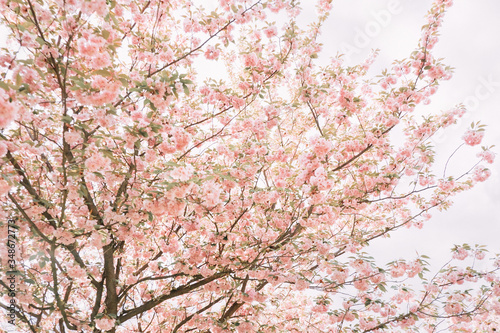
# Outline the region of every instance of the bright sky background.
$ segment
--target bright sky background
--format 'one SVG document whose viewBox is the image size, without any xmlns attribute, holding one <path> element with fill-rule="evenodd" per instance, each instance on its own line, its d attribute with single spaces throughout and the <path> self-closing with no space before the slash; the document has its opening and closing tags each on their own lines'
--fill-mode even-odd
<svg viewBox="0 0 500 333">
<path fill-rule="evenodd" d="M 425 108 L 432 112 L 438 112 L 463 102 L 470 106 L 469 112 L 460 125 L 450 128 L 436 140 L 438 163 L 442 165 L 457 146 L 462 142 L 461 137 L 472 121 L 479 121 L 488 126 L 483 145 L 499 144 L 495 152 L 500 153 L 500 60 L 500 47 L 497 35 L 500 31 L 500 0 L 455 0 L 455 4 L 446 14 L 440 40 L 434 51 L 434 57 L 445 58 L 444 63 L 456 68 L 452 80 L 443 82 L 438 92 L 432 99 L 432 103 Z M 346 51 L 347 46 L 356 52 L 347 56 L 351 64 L 362 62 L 372 49 L 378 48 L 381 52 L 372 72 L 375 76 L 382 69 L 390 66 L 392 60 L 406 58 L 416 47 L 424 17 L 431 4 L 432 0 L 333 0 L 334 8 L 332 14 L 323 29 L 321 40 L 324 44 L 322 57 L 326 60 L 338 52 Z M 444 213 L 434 212 L 432 219 L 425 224 L 423 229 L 400 230 L 392 235 L 391 239 L 375 240 L 370 248 L 370 253 L 381 259 L 380 263 L 404 257 L 414 257 L 416 252 L 431 256 L 436 269 L 450 257 L 449 249 L 455 244 L 485 244 L 494 253 L 500 253 L 500 160 L 491 166 L 492 175 L 486 183 L 479 184 L 473 189 L 456 197 L 454 206 Z M 475 156 L 474 148 L 460 150 L 450 162 L 453 170 L 467 170 Z M 315 14 L 314 1 L 303 0 L 304 13 L 302 17 L 307 20 Z M 5 30 L 0 28 L 0 46 L 5 46 Z M 363 39 L 359 35 L 368 30 L 370 37 Z M 380 16 L 381 10 L 390 15 Z"/>
<path fill-rule="evenodd" d="M 500 2 L 496 0 L 457 0 L 445 16 L 440 39 L 434 51 L 435 58 L 444 58 L 444 63 L 455 68 L 454 77 L 449 81 L 443 82 L 426 111 L 437 113 L 462 102 L 469 106 L 469 112 L 460 124 L 448 129 L 434 142 L 437 149 L 437 164 L 442 166 L 453 151 L 462 142 L 461 137 L 473 120 L 488 125 L 482 145 L 497 145 L 494 151 L 500 154 L 500 46 L 497 35 L 500 31 Z M 487 166 L 493 171 L 490 179 L 469 191 L 458 195 L 453 206 L 446 212 L 433 212 L 433 218 L 425 224 L 423 229 L 405 229 L 392 234 L 391 238 L 374 241 L 369 251 L 383 262 L 405 257 L 414 257 L 416 252 L 431 256 L 436 270 L 450 258 L 449 250 L 456 244 L 486 244 L 491 252 L 500 254 L 500 155 L 495 163 Z M 360 52 L 350 56 L 352 63 L 360 63 L 373 49 L 380 48 L 380 55 L 374 66 L 376 75 L 379 70 L 390 66 L 392 60 L 406 58 L 414 49 L 420 35 L 420 28 L 425 23 L 424 16 L 431 4 L 432 0 L 333 0 L 334 9 L 323 32 L 324 53 L 334 54 L 345 49 L 348 44 Z M 455 154 L 450 163 L 456 171 L 467 170 L 475 157 L 475 149 L 468 147 Z M 374 13 L 389 12 L 388 8 L 398 8 L 384 22 Z M 367 43 L 358 36 L 367 29 L 372 36 Z"/>
</svg>

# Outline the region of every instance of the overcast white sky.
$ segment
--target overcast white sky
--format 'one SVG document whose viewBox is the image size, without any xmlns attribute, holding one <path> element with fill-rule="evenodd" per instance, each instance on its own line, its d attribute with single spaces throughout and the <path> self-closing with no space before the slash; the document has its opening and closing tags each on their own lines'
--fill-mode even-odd
<svg viewBox="0 0 500 333">
<path fill-rule="evenodd" d="M 489 126 L 483 144 L 500 144 L 500 61 L 500 48 L 498 36 L 500 32 L 500 0 L 458 0 L 446 15 L 439 42 L 435 49 L 434 56 L 445 58 L 445 63 L 455 68 L 455 74 L 451 81 L 444 82 L 428 108 L 437 111 L 447 109 L 465 101 L 471 107 L 469 116 L 458 126 L 449 129 L 435 141 L 438 154 L 445 160 L 461 142 L 461 137 L 472 121 L 480 120 Z M 420 29 L 424 21 L 424 16 L 433 1 L 429 0 L 334 0 L 333 12 L 324 28 L 321 39 L 324 44 L 323 54 L 325 58 L 346 50 L 347 45 L 356 52 L 348 55 L 350 63 L 362 62 L 374 47 L 380 49 L 380 55 L 374 66 L 374 73 L 390 65 L 393 60 L 407 57 L 414 49 L 420 35 Z M 500 156 L 499 161 L 490 167 L 492 175 L 486 183 L 481 183 L 471 190 L 456 197 L 454 207 L 443 213 L 434 212 L 433 217 L 422 230 L 412 229 L 398 231 L 390 239 L 376 240 L 369 251 L 384 261 L 388 261 L 403 257 L 413 257 L 416 251 L 432 256 L 435 264 L 444 263 L 449 257 L 449 249 L 455 244 L 486 244 L 493 253 L 500 252 L 500 215 L 497 210 L 500 202 Z M 460 171 L 470 165 L 470 158 L 476 156 L 472 149 L 465 149 L 456 155 L 451 162 Z M 315 15 L 313 1 L 303 0 L 304 16 Z M 5 30 L 0 29 L 0 46 L 4 45 Z M 367 39 L 359 36 L 364 30 L 370 33 Z M 388 14 L 392 10 L 393 14 L 380 16 L 381 10 Z"/>
<path fill-rule="evenodd" d="M 437 111 L 448 109 L 459 103 L 468 104 L 470 113 L 460 124 L 448 130 L 435 141 L 439 163 L 444 163 L 447 158 L 461 142 L 461 137 L 472 121 L 479 121 L 488 125 L 483 145 L 499 145 L 494 151 L 500 150 L 500 45 L 498 37 L 500 30 L 500 2 L 496 0 L 476 0 L 472 1 L 458 0 L 446 14 L 439 42 L 434 51 L 434 57 L 445 58 L 444 63 L 455 68 L 455 73 L 452 79 L 443 83 L 427 109 Z M 487 182 L 479 184 L 473 189 L 455 197 L 455 204 L 446 212 L 434 212 L 432 219 L 425 224 L 423 229 L 407 229 L 398 231 L 389 239 L 376 240 L 371 247 L 370 253 L 388 261 L 403 257 L 414 257 L 415 251 L 432 256 L 434 264 L 443 264 L 449 257 L 449 250 L 455 244 L 486 244 L 492 253 L 500 253 L 500 162 L 499 156 L 496 163 L 487 166 L 492 170 L 492 175 Z M 380 55 L 374 67 L 379 70 L 388 67 L 393 60 L 407 57 L 414 49 L 420 35 L 420 29 L 424 22 L 423 18 L 431 4 L 432 0 L 333 0 L 334 8 L 323 34 L 324 52 L 333 54 L 346 49 L 348 45 L 353 46 L 357 54 L 351 52 L 350 58 L 353 63 L 361 62 L 374 47 L 380 49 Z M 457 171 L 464 170 L 475 156 L 475 150 L 471 148 L 462 150 L 451 161 Z M 392 7 L 394 14 L 390 14 L 390 19 L 380 20 L 380 11 L 388 12 Z M 367 42 L 362 39 L 360 31 L 367 31 L 372 35 Z"/>
</svg>

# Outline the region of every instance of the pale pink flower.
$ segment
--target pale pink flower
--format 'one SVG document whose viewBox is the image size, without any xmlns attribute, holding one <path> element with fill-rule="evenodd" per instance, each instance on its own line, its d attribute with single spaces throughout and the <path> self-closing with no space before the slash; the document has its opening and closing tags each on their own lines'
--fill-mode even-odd
<svg viewBox="0 0 500 333">
<path fill-rule="evenodd" d="M 57 229 L 57 230 L 52 233 L 52 234 L 58 238 L 58 242 L 62 243 L 63 244 L 68 245 L 74 242 L 75 241 L 71 233 L 62 229 Z"/>
<path fill-rule="evenodd" d="M 438 182 L 438 187 L 443 191 L 449 191 L 453 189 L 455 185 L 454 181 L 450 181 L 440 180 Z"/>
<path fill-rule="evenodd" d="M 82 12 L 88 15 L 90 15 L 95 12 L 98 16 L 104 17 L 108 11 L 108 7 L 105 0 L 94 0 L 92 1 L 82 1 Z"/>
<path fill-rule="evenodd" d="M 210 182 L 210 183 L 204 185 L 204 189 L 206 204 L 209 206 L 213 206 L 219 203 L 220 201 L 220 195 L 222 191 L 214 182 Z"/>
<path fill-rule="evenodd" d="M 189 180 L 192 175 L 194 171 L 194 168 L 190 165 L 186 165 L 188 166 L 181 166 L 176 168 L 170 172 L 170 176 L 176 180 L 185 181 Z"/>
<path fill-rule="evenodd" d="M 374 284 L 379 284 L 385 281 L 386 279 L 385 275 L 382 273 L 380 273 L 370 277 L 370 281 Z"/>
<path fill-rule="evenodd" d="M 97 328 L 103 331 L 108 331 L 112 329 L 115 325 L 115 320 L 110 318 L 103 318 L 105 317 L 99 319 L 95 319 L 95 323 Z"/>
<path fill-rule="evenodd" d="M 357 289 L 361 291 L 365 291 L 368 290 L 369 286 L 369 284 L 367 280 L 365 279 L 361 279 L 353 282 L 353 286 Z"/>
<path fill-rule="evenodd" d="M 356 319 L 355 315 L 351 312 L 347 312 L 344 317 L 343 320 L 349 322 L 354 321 Z"/>
<path fill-rule="evenodd" d="M 485 258 L 485 252 L 481 251 L 477 251 L 475 254 L 475 258 L 479 260 L 481 260 Z"/>
<path fill-rule="evenodd" d="M 80 267 L 76 265 L 67 269 L 67 274 L 71 277 L 76 279 L 86 277 L 87 274 L 86 274 L 85 270 Z"/>
<path fill-rule="evenodd" d="M 5 180 L 1 179 L 0 180 L 0 196 L 2 196 L 8 193 L 11 187 Z"/>
<path fill-rule="evenodd" d="M 257 65 L 258 61 L 258 60 L 257 56 L 253 53 L 252 53 L 244 56 L 244 63 L 245 67 L 254 67 Z"/>
<path fill-rule="evenodd" d="M 392 297 L 393 301 L 394 301 L 399 304 L 400 304 L 403 302 L 408 301 L 413 297 L 413 293 L 410 291 L 406 289 L 401 288 L 396 295 Z"/>
<path fill-rule="evenodd" d="M 92 59 L 91 61 L 93 69 L 103 69 L 103 68 L 111 66 L 112 63 L 108 53 L 104 51 L 97 53 Z"/>
<path fill-rule="evenodd" d="M 277 35 L 278 32 L 276 26 L 272 26 L 267 28 L 264 30 L 265 35 L 269 38 L 271 38 Z"/>
<path fill-rule="evenodd" d="M 477 154 L 477 156 L 481 158 L 485 161 L 490 164 L 494 162 L 495 156 L 495 155 L 493 152 L 489 151 L 483 151 Z M 0 155 L 1 157 L 1 152 Z"/>
<path fill-rule="evenodd" d="M 314 306 L 311 309 L 312 312 L 320 313 L 324 313 L 328 311 L 328 307 L 326 305 L 322 304 L 318 304 Z"/>
<path fill-rule="evenodd" d="M 463 260 L 467 258 L 469 254 L 466 249 L 462 248 L 464 247 L 460 247 L 453 253 L 453 257 L 454 259 Z"/>
<path fill-rule="evenodd" d="M 232 105 L 237 109 L 241 109 L 245 104 L 245 100 L 241 98 L 236 97 L 232 97 L 231 100 Z"/>
<path fill-rule="evenodd" d="M 306 281 L 302 279 L 299 279 L 295 284 L 295 289 L 299 291 L 304 290 L 309 287 L 309 283 Z"/>
<path fill-rule="evenodd" d="M 209 60 L 215 60 L 219 57 L 220 51 L 216 48 L 214 46 L 210 45 L 211 46 L 208 46 L 206 51 L 205 53 L 205 57 Z"/>
<path fill-rule="evenodd" d="M 0 55 L 0 67 L 8 68 L 12 63 L 14 59 L 11 55 L 7 54 L 4 54 Z"/>
<path fill-rule="evenodd" d="M 432 185 L 434 183 L 434 179 L 432 177 L 424 176 L 420 175 L 422 176 L 419 176 L 419 184 L 422 186 Z"/>
<path fill-rule="evenodd" d="M 462 137 L 467 145 L 473 146 L 481 143 L 482 139 L 484 135 L 484 132 L 481 131 L 469 130 L 463 135 L 465 136 Z"/>
<path fill-rule="evenodd" d="M 462 312 L 462 307 L 459 303 L 453 302 L 455 303 L 449 303 L 445 305 L 444 310 L 447 314 L 454 315 L 458 314 Z"/>
<path fill-rule="evenodd" d="M 109 166 L 109 160 L 101 155 L 102 154 L 95 153 L 97 154 L 94 154 L 84 162 L 87 169 L 91 172 L 95 172 L 99 170 L 103 169 Z"/>
<path fill-rule="evenodd" d="M 173 129 L 172 133 L 175 144 L 175 148 L 178 150 L 182 150 L 183 149 L 189 144 L 190 140 L 190 135 L 183 129 L 179 127 L 177 127 Z"/>
<path fill-rule="evenodd" d="M 488 169 L 481 166 L 478 166 L 474 169 L 472 179 L 477 182 L 482 182 L 489 178 L 491 174 L 491 171 Z"/>
<path fill-rule="evenodd" d="M 67 143 L 72 146 L 73 145 L 80 143 L 81 139 L 81 134 L 75 131 L 69 131 L 64 134 L 64 137 Z"/>
<path fill-rule="evenodd" d="M 108 79 L 100 75 L 96 75 L 92 77 L 91 87 L 94 89 L 100 90 L 104 88 L 107 84 L 108 83 Z"/>
<path fill-rule="evenodd" d="M 311 140 L 311 144 L 313 145 L 313 150 L 314 152 L 319 158 L 323 158 L 332 148 L 332 143 L 321 137 L 322 138 L 316 138 Z"/>
<path fill-rule="evenodd" d="M 9 98 L 4 93 L 0 92 L 0 128 L 4 128 L 8 126 L 16 117 L 18 113 L 19 108 L 17 104 L 8 100 Z M 1 90 L 3 91 L 3 89 L 0 89 Z"/>
<path fill-rule="evenodd" d="M 175 152 L 175 150 L 176 150 L 174 145 L 168 142 L 164 141 L 158 146 L 158 149 L 161 153 L 166 154 L 171 154 Z"/>
<path fill-rule="evenodd" d="M 214 274 L 215 272 L 215 270 L 209 269 L 207 265 L 203 266 L 200 270 L 200 275 L 201 273 L 204 277 L 208 277 Z"/>
<path fill-rule="evenodd" d="M 8 149 L 7 148 L 6 144 L 2 142 L 0 142 L 0 157 L 2 157 L 6 155 Z"/>
<path fill-rule="evenodd" d="M 340 268 L 333 272 L 330 278 L 334 281 L 339 284 L 341 284 L 345 282 L 349 274 L 348 270 Z"/>
<path fill-rule="evenodd" d="M 403 276 L 405 274 L 406 270 L 408 267 L 406 263 L 400 262 L 396 262 L 398 263 L 395 263 L 390 272 L 392 277 L 395 278 Z"/>
<path fill-rule="evenodd" d="M 407 273 L 410 278 L 422 272 L 423 269 L 419 261 L 414 261 L 408 265 L 408 269 Z"/>
<path fill-rule="evenodd" d="M 241 322 L 239 326 L 237 326 L 237 329 L 236 329 L 238 333 L 245 333 L 254 331 L 253 326 L 254 325 L 250 322 Z"/>
</svg>

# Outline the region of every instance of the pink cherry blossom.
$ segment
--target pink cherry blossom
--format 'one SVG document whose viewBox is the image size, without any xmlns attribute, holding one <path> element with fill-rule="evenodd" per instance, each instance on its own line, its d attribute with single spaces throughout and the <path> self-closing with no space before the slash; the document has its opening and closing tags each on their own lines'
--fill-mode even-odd
<svg viewBox="0 0 500 333">
<path fill-rule="evenodd" d="M 1 142 L 0 143 L 0 157 L 2 157 L 6 155 L 7 151 L 7 145 L 5 143 Z"/>
<path fill-rule="evenodd" d="M 11 185 L 4 180 L 2 179 L 0 179 L 0 196 L 6 195 L 9 191 L 11 189 Z"/>
<path fill-rule="evenodd" d="M 276 26 L 272 26 L 264 30 L 265 35 L 269 38 L 271 38 L 277 35 L 278 32 Z"/>
<path fill-rule="evenodd" d="M 465 248 L 461 247 L 459 247 L 453 255 L 453 258 L 460 259 L 458 260 L 463 260 L 468 257 L 469 254 Z"/>
<path fill-rule="evenodd" d="M 19 108 L 17 104 L 15 102 L 9 101 L 9 97 L 2 91 L 4 90 L 0 90 L 0 128 L 6 128 L 16 117 L 18 113 Z"/>
<path fill-rule="evenodd" d="M 116 321 L 110 318 L 103 318 L 105 317 L 98 319 L 95 320 L 96 327 L 102 330 L 106 331 L 111 330 L 114 326 L 115 322 Z"/>
<path fill-rule="evenodd" d="M 81 142 L 81 134 L 75 131 L 71 131 L 73 132 L 67 132 L 64 136 L 65 139 L 68 144 L 73 145 L 74 145 Z"/>
<path fill-rule="evenodd" d="M 483 151 L 477 154 L 477 156 L 481 158 L 488 163 L 491 164 L 493 163 L 495 158 L 495 154 L 493 152 L 489 151 Z"/>
<path fill-rule="evenodd" d="M 205 52 L 205 57 L 210 60 L 215 60 L 219 57 L 220 51 L 216 48 L 215 47 L 210 45 L 211 46 L 208 46 L 206 51 Z"/>
<path fill-rule="evenodd" d="M 178 167 L 171 172 L 170 175 L 173 178 L 182 181 L 187 181 L 192 175 L 194 171 L 194 168 L 190 165 L 183 167 L 185 166 Z"/>
<path fill-rule="evenodd" d="M 473 175 L 472 179 L 477 182 L 482 182 L 489 178 L 491 174 L 491 171 L 488 169 L 481 166 L 477 166 L 473 171 Z"/>
<path fill-rule="evenodd" d="M 473 130 L 469 130 L 464 134 L 463 138 L 466 144 L 472 146 L 480 144 L 483 138 L 484 134 L 484 132 L 477 131 Z"/>
<path fill-rule="evenodd" d="M 109 166 L 109 160 L 98 153 L 97 153 L 95 154 L 94 154 L 85 161 L 85 165 L 87 169 L 91 172 L 94 172 L 105 168 Z"/>
</svg>

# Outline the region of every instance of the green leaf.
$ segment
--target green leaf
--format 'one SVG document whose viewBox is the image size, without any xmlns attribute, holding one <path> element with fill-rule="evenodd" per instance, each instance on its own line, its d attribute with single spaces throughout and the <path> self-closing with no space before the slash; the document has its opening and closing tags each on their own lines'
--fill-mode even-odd
<svg viewBox="0 0 500 333">
<path fill-rule="evenodd" d="M 3 88 L 5 90 L 10 90 L 10 89 L 9 85 L 5 82 L 4 81 L 0 81 L 0 88 Z"/>
<path fill-rule="evenodd" d="M 138 133 L 142 136 L 146 138 L 147 136 L 148 138 L 148 134 L 147 132 L 144 128 L 140 128 L 139 130 L 138 128 Z"/>
<path fill-rule="evenodd" d="M 104 156 L 110 158 L 110 159 L 113 158 L 113 154 L 111 150 L 106 149 L 102 149 L 100 150 L 99 150 Z"/>
<path fill-rule="evenodd" d="M 61 119 L 64 123 L 70 124 L 72 121 L 73 120 L 71 116 L 65 115 L 66 116 L 62 116 Z"/>
<path fill-rule="evenodd" d="M 121 77 L 117 79 L 124 85 L 122 86 L 128 87 L 129 80 L 125 78 Z"/>
<path fill-rule="evenodd" d="M 105 76 L 109 76 L 112 74 L 109 71 L 105 70 L 100 69 L 102 70 L 97 70 L 92 72 L 93 75 L 99 75 L 103 76 L 107 77 Z"/>
<path fill-rule="evenodd" d="M 99 172 L 96 171 L 92 173 L 94 174 L 99 177 L 99 178 L 104 179 L 104 176 Z"/>
<path fill-rule="evenodd" d="M 150 126 L 151 130 L 155 133 L 159 133 L 159 130 L 163 127 L 160 125 L 155 123 L 151 123 Z"/>
<path fill-rule="evenodd" d="M 120 22 L 118 20 L 114 14 L 109 16 L 111 17 L 111 18 L 113 22 L 116 26 L 118 26 Z M 120 29 L 116 29 L 118 30 L 122 32 Z M 115 6 L 111 7 L 111 10 L 113 7 Z M 114 1 L 113 3 L 115 3 Z"/>
<path fill-rule="evenodd" d="M 102 35 L 104 39 L 108 39 L 110 35 L 110 32 L 106 30 L 102 30 Z"/>
</svg>

